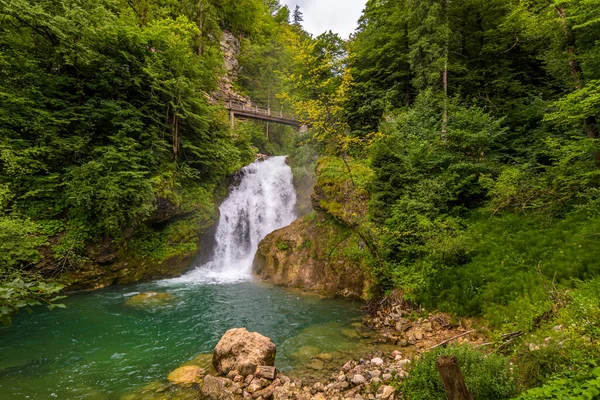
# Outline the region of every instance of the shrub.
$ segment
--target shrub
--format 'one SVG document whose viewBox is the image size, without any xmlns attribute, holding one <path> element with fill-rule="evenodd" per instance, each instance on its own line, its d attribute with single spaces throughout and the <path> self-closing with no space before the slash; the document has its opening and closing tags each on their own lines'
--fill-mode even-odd
<svg viewBox="0 0 600 400">
<path fill-rule="evenodd" d="M 440 348 L 425 354 L 415 363 L 401 389 L 407 398 L 413 400 L 427 399 L 432 400 L 446 400 L 446 395 L 435 364 L 436 360 L 441 356 L 456 356 L 465 380 L 466 384 L 473 398 L 485 400 L 494 399 L 508 399 L 516 394 L 516 383 L 515 378 L 508 366 L 507 358 L 497 355 L 486 355 L 467 346 L 456 346 L 458 347 Z"/>
<path fill-rule="evenodd" d="M 557 399 L 569 399 L 578 400 L 597 399 L 600 395 L 600 368 L 596 368 L 585 378 L 562 378 L 556 379 L 541 387 L 529 390 L 517 398 L 517 400 L 535 400 L 542 399 L 546 400 Z"/>
</svg>

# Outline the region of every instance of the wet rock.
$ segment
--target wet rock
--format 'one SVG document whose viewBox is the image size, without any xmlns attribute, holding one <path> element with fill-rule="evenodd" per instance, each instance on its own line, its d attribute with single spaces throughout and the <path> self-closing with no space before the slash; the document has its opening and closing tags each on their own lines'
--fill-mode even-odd
<svg viewBox="0 0 600 400">
<path fill-rule="evenodd" d="M 203 378 L 206 374 L 206 370 L 202 368 L 195 366 L 185 366 L 178 368 L 170 373 L 167 378 L 168 381 L 175 384 L 185 386 L 191 386 L 195 384 L 199 384 L 203 382 Z"/>
<path fill-rule="evenodd" d="M 258 365 L 273 366 L 275 360 L 276 348 L 269 338 L 254 332 L 248 332 L 244 327 L 227 331 L 214 349 L 213 358 L 213 364 L 218 373 L 223 374 L 227 374 L 233 370 L 238 370 L 240 375 L 247 376 L 254 373 Z"/>
<path fill-rule="evenodd" d="M 320 353 L 315 357 L 325 362 L 331 362 L 333 359 L 333 355 L 329 353 Z"/>
<path fill-rule="evenodd" d="M 242 391 L 240 387 L 232 381 L 226 378 L 214 377 L 208 374 L 204 379 L 201 391 L 202 394 L 210 400 L 237 400 L 242 398 Z"/>
<path fill-rule="evenodd" d="M 138 294 L 127 299 L 125 302 L 126 305 L 136 307 L 153 307 L 165 304 L 171 302 L 176 299 L 176 296 L 168 293 L 146 292 Z"/>
<path fill-rule="evenodd" d="M 315 370 L 322 370 L 324 367 L 324 362 L 318 359 L 314 359 L 306 366 L 309 368 Z"/>
<path fill-rule="evenodd" d="M 358 339 L 359 335 L 359 334 L 356 330 L 348 329 L 342 329 L 342 334 L 346 337 L 350 339 Z"/>
<path fill-rule="evenodd" d="M 321 351 L 318 347 L 312 346 L 304 346 L 300 348 L 296 352 L 291 355 L 292 358 L 296 360 L 305 360 L 313 358 L 317 355 L 321 353 Z"/>
</svg>

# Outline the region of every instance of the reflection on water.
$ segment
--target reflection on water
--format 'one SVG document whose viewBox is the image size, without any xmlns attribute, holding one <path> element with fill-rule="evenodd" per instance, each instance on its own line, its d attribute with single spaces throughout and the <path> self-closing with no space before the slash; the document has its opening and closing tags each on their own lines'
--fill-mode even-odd
<svg viewBox="0 0 600 400">
<path fill-rule="evenodd" d="M 342 325 L 348 324 L 360 315 L 360 304 L 337 300 L 324 300 L 252 282 L 228 285 L 185 285 L 165 287 L 162 283 L 113 288 L 69 297 L 66 309 L 49 312 L 38 309 L 33 315 L 21 314 L 16 318 L 12 327 L 0 329 L 0 391 L 2 399 L 119 399 L 122 393 L 133 390 L 154 381 L 162 381 L 171 370 L 201 353 L 210 353 L 224 332 L 235 327 L 243 327 L 269 336 L 278 347 L 277 366 L 286 371 L 308 360 L 295 354 L 303 348 L 312 346 L 327 354 L 352 350 L 352 341 L 343 339 Z M 132 304 L 131 297 L 147 291 L 169 292 L 168 301 Z"/>
</svg>

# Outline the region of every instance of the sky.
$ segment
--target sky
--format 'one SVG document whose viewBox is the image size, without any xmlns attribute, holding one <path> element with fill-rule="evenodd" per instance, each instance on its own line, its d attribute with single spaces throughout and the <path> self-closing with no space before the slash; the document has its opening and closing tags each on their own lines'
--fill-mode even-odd
<svg viewBox="0 0 600 400">
<path fill-rule="evenodd" d="M 281 4 L 287 5 L 293 11 L 298 4 L 304 15 L 304 19 L 303 26 L 305 30 L 316 36 L 326 31 L 331 30 L 345 39 L 353 32 L 357 26 L 357 22 L 360 17 L 367 0 L 280 0 Z"/>
</svg>

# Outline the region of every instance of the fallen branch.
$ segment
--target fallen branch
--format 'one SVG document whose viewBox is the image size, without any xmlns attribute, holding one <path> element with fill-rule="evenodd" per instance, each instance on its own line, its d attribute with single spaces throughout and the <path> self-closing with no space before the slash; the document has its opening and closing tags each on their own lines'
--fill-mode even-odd
<svg viewBox="0 0 600 400">
<path fill-rule="evenodd" d="M 471 330 L 469 331 L 468 331 L 450 338 L 434 346 L 429 348 L 428 350 L 431 350 L 444 345 L 454 340 L 467 335 L 471 333 L 475 332 L 475 330 Z"/>
</svg>

